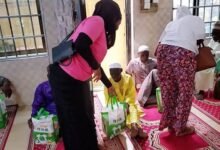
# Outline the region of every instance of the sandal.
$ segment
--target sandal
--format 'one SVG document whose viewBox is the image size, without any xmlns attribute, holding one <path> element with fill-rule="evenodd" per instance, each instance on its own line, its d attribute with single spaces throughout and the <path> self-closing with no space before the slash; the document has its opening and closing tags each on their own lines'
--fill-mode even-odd
<svg viewBox="0 0 220 150">
<path fill-rule="evenodd" d="M 184 130 L 176 134 L 176 136 L 181 136 L 193 134 L 195 132 L 195 128 L 191 126 L 192 127 L 186 127 L 183 129 Z"/>
</svg>

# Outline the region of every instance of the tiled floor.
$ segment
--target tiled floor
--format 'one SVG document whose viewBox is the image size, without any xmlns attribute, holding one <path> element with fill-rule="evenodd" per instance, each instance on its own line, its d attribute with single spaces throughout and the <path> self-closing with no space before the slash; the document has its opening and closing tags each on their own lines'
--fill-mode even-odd
<svg viewBox="0 0 220 150">
<path fill-rule="evenodd" d="M 16 117 L 13 124 L 12 128 L 5 147 L 5 150 L 27 150 L 29 138 L 30 132 L 27 122 L 27 121 L 30 117 L 31 113 L 31 107 L 25 106 L 23 107 L 19 107 L 18 111 L 17 112 Z"/>
</svg>

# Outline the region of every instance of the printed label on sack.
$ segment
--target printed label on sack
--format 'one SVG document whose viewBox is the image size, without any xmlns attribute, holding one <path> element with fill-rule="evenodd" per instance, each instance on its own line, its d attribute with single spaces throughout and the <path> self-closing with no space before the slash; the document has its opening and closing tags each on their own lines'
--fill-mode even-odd
<svg viewBox="0 0 220 150">
<path fill-rule="evenodd" d="M 52 117 L 47 117 L 49 118 L 45 118 L 38 120 L 34 118 L 32 118 L 32 120 L 34 127 L 34 131 L 37 132 L 46 133 L 50 133 L 54 132 L 54 129 L 53 124 Z"/>
<path fill-rule="evenodd" d="M 119 108 L 117 109 L 113 110 L 115 111 L 110 111 L 109 114 L 109 124 L 119 124 L 124 122 L 125 121 L 125 117 L 123 109 Z"/>
</svg>

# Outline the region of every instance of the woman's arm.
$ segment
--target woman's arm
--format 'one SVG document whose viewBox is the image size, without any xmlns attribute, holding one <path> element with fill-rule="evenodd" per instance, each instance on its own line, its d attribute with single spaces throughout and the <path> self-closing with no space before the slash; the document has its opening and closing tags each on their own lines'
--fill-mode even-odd
<svg viewBox="0 0 220 150">
<path fill-rule="evenodd" d="M 90 38 L 87 34 L 81 32 L 78 36 L 76 40 L 75 41 L 75 46 L 76 50 L 85 60 L 93 70 L 99 69 L 100 65 L 94 57 L 91 50 L 90 45 L 92 44 L 92 40 Z"/>
<path fill-rule="evenodd" d="M 102 68 L 101 66 L 100 70 L 101 68 L 101 80 L 106 87 L 109 88 L 112 86 L 111 82 L 110 82 L 105 73 L 103 69 Z"/>
</svg>

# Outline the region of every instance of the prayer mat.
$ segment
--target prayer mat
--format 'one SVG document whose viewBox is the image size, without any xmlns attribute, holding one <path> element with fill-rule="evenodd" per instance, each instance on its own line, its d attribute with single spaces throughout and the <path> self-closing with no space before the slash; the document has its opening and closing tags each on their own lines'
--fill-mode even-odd
<svg viewBox="0 0 220 150">
<path fill-rule="evenodd" d="M 197 131 L 193 134 L 179 137 L 176 137 L 174 133 L 168 132 L 167 130 L 159 131 L 158 129 L 160 117 L 161 114 L 157 111 L 157 107 L 155 106 L 156 107 L 150 106 L 152 107 L 146 108 L 144 110 L 146 115 L 141 119 L 142 125 L 144 129 L 148 134 L 149 138 L 147 140 L 141 139 L 135 138 L 137 139 L 131 139 L 135 147 L 143 149 L 144 150 L 153 149 L 168 150 L 186 150 L 204 149 L 208 150 L 215 149 L 220 149 L 220 133 L 211 127 L 202 120 L 196 115 L 191 112 L 188 123 L 189 126 L 194 126 L 196 130 Z"/>
</svg>

